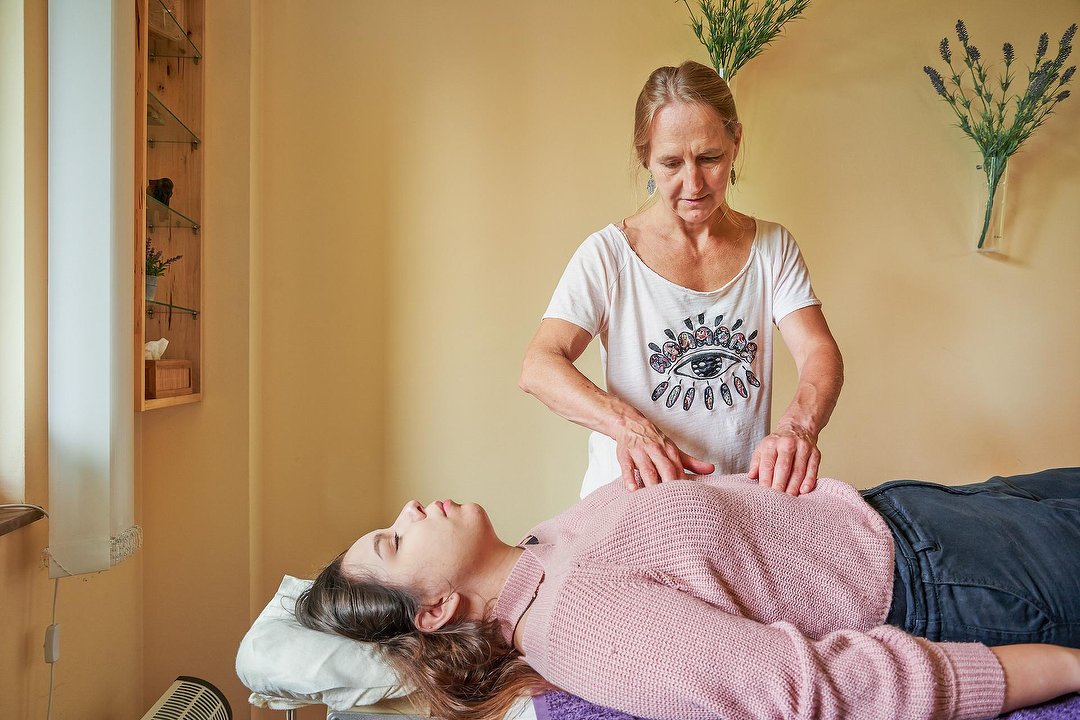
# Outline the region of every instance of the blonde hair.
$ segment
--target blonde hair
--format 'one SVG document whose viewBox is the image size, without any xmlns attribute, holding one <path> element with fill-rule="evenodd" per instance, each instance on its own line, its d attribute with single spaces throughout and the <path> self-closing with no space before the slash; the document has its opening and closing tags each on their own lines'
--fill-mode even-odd
<svg viewBox="0 0 1080 720">
<path fill-rule="evenodd" d="M 635 112 L 633 143 L 637 158 L 643 167 L 647 166 L 650 149 L 649 143 L 653 121 L 657 113 L 664 107 L 677 102 L 702 104 L 714 110 L 722 121 L 726 130 L 733 139 L 739 122 L 733 96 L 727 83 L 711 68 L 693 61 L 687 61 L 676 67 L 661 67 L 652 72 L 638 97 Z"/>
<path fill-rule="evenodd" d="M 507 643 L 494 620 L 453 622 L 433 632 L 420 632 L 413 621 L 421 605 L 409 590 L 366 578 L 349 578 L 342 570 L 343 557 L 339 556 L 322 571 L 311 586 L 297 600 L 295 614 L 301 624 L 309 628 L 375 644 L 403 684 L 416 690 L 428 703 L 432 717 L 448 720 L 501 720 L 522 695 L 535 695 L 555 689 L 524 661 L 514 647 Z"/>
</svg>

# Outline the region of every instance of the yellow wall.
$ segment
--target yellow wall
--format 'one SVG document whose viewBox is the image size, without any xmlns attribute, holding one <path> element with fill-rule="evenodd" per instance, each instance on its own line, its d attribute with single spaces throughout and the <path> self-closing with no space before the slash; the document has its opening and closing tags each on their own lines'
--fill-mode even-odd
<svg viewBox="0 0 1080 720">
<path fill-rule="evenodd" d="M 283 573 L 308 574 L 341 543 L 322 528 L 358 528 L 378 518 L 384 469 L 386 393 L 383 371 L 386 314 L 385 258 L 394 222 L 386 207 L 389 197 L 382 176 L 391 160 L 385 151 L 393 131 L 380 99 L 392 91 L 376 70 L 363 83 L 355 81 L 358 67 L 380 67 L 385 61 L 376 49 L 382 27 L 364 21 L 361 3 L 340 3 L 327 15 L 310 12 L 309 6 L 296 3 L 264 3 L 260 58 L 258 162 L 261 168 L 255 193 L 260 204 L 259 271 L 253 302 L 260 314 L 258 359 L 260 370 L 252 391 L 258 397 L 260 430 L 256 441 L 263 506 L 260 548 L 266 563 L 263 592 L 272 593 Z"/>
<path fill-rule="evenodd" d="M 147 535 L 142 556 L 105 574 L 64 582 L 59 602 L 65 636 L 57 703 L 70 717 L 137 717 L 180 672 L 206 677 L 225 689 L 240 717 L 247 715 L 246 694 L 230 671 L 237 642 L 284 573 L 306 574 L 410 497 L 484 500 L 508 540 L 574 500 L 585 463 L 585 434 L 515 388 L 521 353 L 571 252 L 589 232 L 635 211 L 645 180 L 631 168 L 629 139 L 635 95 L 651 68 L 706 55 L 691 34 L 682 4 L 616 0 L 581 3 L 319 3 L 242 1 L 207 6 L 205 401 L 146 414 L 141 420 L 140 521 Z M 1010 39 L 1025 62 L 1040 31 L 1059 33 L 1077 18 L 1069 0 L 1043 1 L 1038 17 L 1009 3 L 957 2 L 944 12 L 928 0 L 901 6 L 834 0 L 816 3 L 782 40 L 742 71 L 736 89 L 747 139 L 735 207 L 786 223 L 798 237 L 847 363 L 847 386 L 822 443 L 825 472 L 864 486 L 904 475 L 955 483 L 1058 464 L 1074 464 L 1080 405 L 1078 319 L 1077 144 L 1073 136 L 1080 100 L 1068 99 L 1012 163 L 1005 257 L 985 257 L 973 252 L 981 201 L 974 145 L 956 129 L 919 68 L 936 59 L 936 43 L 962 14 L 985 56 Z M 38 658 L 51 588 L 34 564 L 46 537 L 43 524 L 0 539 L 1 609 L 20 619 L 0 650 L 0 674 L 17 692 L 0 695 L 0 708 L 40 713 L 48 671 Z M 38 464 L 26 497 L 44 500 L 41 422 L 27 448 Z M 785 404 L 795 382 L 790 360 L 777 352 L 777 407 Z M 43 309 L 27 330 L 40 357 Z M 105 628 L 91 635 L 87 618 L 103 614 Z M 596 378 L 598 356 L 591 349 L 583 365 Z M 73 710 L 89 696 L 93 712 Z"/>
<path fill-rule="evenodd" d="M 206 104 L 202 150 L 205 154 L 204 251 L 204 296 L 200 321 L 204 323 L 203 402 L 142 413 L 142 522 L 145 538 L 143 557 L 144 710 L 157 700 L 179 674 L 194 675 L 208 680 L 224 691 L 243 718 L 247 695 L 233 670 L 236 649 L 249 624 L 250 501 L 249 452 L 249 260 L 251 239 L 249 210 L 250 116 L 250 3 L 239 1 L 227 3 L 206 2 L 205 40 Z"/>
</svg>

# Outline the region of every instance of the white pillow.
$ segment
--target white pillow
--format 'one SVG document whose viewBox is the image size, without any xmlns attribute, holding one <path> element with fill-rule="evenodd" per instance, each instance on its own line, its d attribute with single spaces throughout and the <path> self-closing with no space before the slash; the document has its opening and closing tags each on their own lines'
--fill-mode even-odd
<svg viewBox="0 0 1080 720">
<path fill-rule="evenodd" d="M 293 613 L 296 599 L 312 582 L 285 575 L 274 596 L 260 614 L 241 642 L 236 659 L 236 672 L 241 681 L 253 692 L 248 701 L 255 705 L 280 710 L 313 704 L 323 704 L 334 710 L 347 710 L 357 705 L 371 705 L 388 698 L 400 697 L 408 693 L 371 644 L 309 629 L 299 624 Z"/>
</svg>

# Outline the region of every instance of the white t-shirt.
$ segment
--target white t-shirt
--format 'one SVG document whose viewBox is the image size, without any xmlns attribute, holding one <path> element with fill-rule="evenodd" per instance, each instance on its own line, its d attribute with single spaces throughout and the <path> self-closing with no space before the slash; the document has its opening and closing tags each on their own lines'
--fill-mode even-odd
<svg viewBox="0 0 1080 720">
<path fill-rule="evenodd" d="M 737 275 L 722 288 L 704 293 L 671 283 L 648 267 L 631 248 L 624 234 L 614 223 L 589 236 L 571 258 L 543 317 L 569 321 L 601 339 L 601 358 L 607 390 L 639 410 L 688 454 L 715 464 L 718 474 L 747 472 L 754 447 L 769 433 L 772 380 L 772 326 L 791 312 L 820 303 L 813 292 L 809 275 L 793 237 L 783 226 L 759 219 L 748 259 Z M 589 439 L 589 464 L 581 489 L 581 497 L 621 475 L 614 440 L 594 431 Z"/>
</svg>

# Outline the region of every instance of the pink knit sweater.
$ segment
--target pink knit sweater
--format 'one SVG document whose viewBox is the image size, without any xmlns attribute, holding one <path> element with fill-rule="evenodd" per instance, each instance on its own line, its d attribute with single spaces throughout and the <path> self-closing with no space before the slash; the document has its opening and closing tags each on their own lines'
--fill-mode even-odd
<svg viewBox="0 0 1080 720">
<path fill-rule="evenodd" d="M 616 482 L 595 492 L 569 510 L 532 530 L 540 544 L 527 546 L 498 598 L 495 613 L 509 639 L 526 608 L 532 607 L 522 636 L 526 660 L 548 681 L 591 702 L 656 720 L 796 718 L 980 718 L 998 715 L 1004 700 L 1004 674 L 992 651 L 980 644 L 933 643 L 882 624 L 889 608 L 893 571 L 893 539 L 882 519 L 848 484 L 822 478 L 813 494 L 795 498 L 757 485 L 742 475 L 673 482 L 629 493 Z"/>
</svg>

